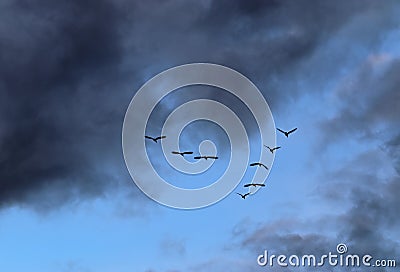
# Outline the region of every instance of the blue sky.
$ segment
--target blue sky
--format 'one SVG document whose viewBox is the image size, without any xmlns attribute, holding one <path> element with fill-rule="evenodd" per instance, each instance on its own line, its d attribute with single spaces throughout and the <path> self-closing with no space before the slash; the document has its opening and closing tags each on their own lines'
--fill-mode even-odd
<svg viewBox="0 0 400 272">
<path fill-rule="evenodd" d="M 400 68 L 400 4 L 394 1 L 253 1 L 175 1 L 132 3 L 128 1 L 43 2 L 34 5 L 23 1 L 7 1 L 0 3 L 0 59 L 0 213 L 0 271 L 127 271 L 165 272 L 194 271 L 302 271 L 301 268 L 266 268 L 257 266 L 256 258 L 264 249 L 283 254 L 325 254 L 335 250 L 337 244 L 346 243 L 351 252 L 396 260 L 400 264 L 399 226 L 400 154 L 399 104 Z M 186 211 L 165 207 L 149 199 L 135 186 L 125 166 L 121 144 L 122 125 L 125 112 L 134 94 L 147 80 L 166 69 L 191 62 L 213 62 L 233 68 L 253 81 L 268 101 L 276 126 L 283 129 L 300 128 L 288 139 L 277 133 L 277 144 L 283 147 L 277 153 L 265 187 L 244 201 L 234 192 L 243 192 L 242 185 L 254 170 L 250 169 L 241 185 L 222 201 L 206 208 Z M 200 122 L 191 124 L 183 133 L 181 147 L 190 148 L 211 137 L 223 155 L 228 153 L 226 137 L 215 125 Z M 220 90 L 206 87 L 208 98 L 227 103 L 249 127 L 251 138 L 252 158 L 259 156 L 259 136 L 249 113 L 243 110 L 243 105 L 228 97 Z M 160 103 L 151 118 L 154 131 L 160 130 L 166 115 L 180 103 L 198 97 L 202 86 L 178 91 Z M 149 157 L 157 163 L 156 169 L 180 185 L 186 180 L 158 160 L 160 152 L 149 146 Z M 211 182 L 224 171 L 227 163 L 221 158 L 209 171 L 195 178 L 200 181 L 204 178 Z M 395 271 L 396 268 L 374 269 L 370 271 Z M 337 266 L 334 271 L 354 271 Z"/>
</svg>

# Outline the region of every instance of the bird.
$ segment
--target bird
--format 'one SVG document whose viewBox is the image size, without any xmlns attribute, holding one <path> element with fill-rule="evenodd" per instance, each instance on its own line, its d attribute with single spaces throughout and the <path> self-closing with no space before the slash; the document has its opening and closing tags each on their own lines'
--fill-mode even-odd
<svg viewBox="0 0 400 272">
<path fill-rule="evenodd" d="M 158 141 L 159 140 L 164 139 L 167 137 L 165 136 L 159 136 L 155 138 L 149 136 L 145 136 L 146 139 L 150 139 L 157 143 Z"/>
<path fill-rule="evenodd" d="M 280 146 L 279 146 L 272 148 L 266 145 L 263 145 L 267 148 L 268 148 L 271 153 L 274 153 L 274 151 L 281 148 Z"/>
<path fill-rule="evenodd" d="M 183 157 L 185 156 L 183 155 L 188 155 L 193 154 L 193 152 L 187 151 L 184 152 L 172 151 L 172 154 L 181 155 Z"/>
<path fill-rule="evenodd" d="M 254 162 L 256 163 L 251 163 L 250 166 L 257 166 L 262 167 L 260 166 L 264 167 L 267 171 L 268 169 L 268 167 L 262 163 L 258 162 Z"/>
<path fill-rule="evenodd" d="M 258 187 L 256 186 L 265 187 L 265 184 L 255 183 L 248 183 L 250 184 L 245 184 L 244 187 L 249 187 L 251 186 Z"/>
<path fill-rule="evenodd" d="M 218 159 L 218 157 L 216 156 L 196 156 L 193 158 L 197 160 L 198 159 L 206 159 L 204 160 L 211 159 Z"/>
<path fill-rule="evenodd" d="M 251 194 L 249 193 L 244 194 L 236 193 L 239 195 L 244 199 L 249 195 Z"/>
<path fill-rule="evenodd" d="M 282 130 L 278 128 L 277 129 L 277 130 L 284 134 L 288 139 L 289 134 L 290 134 L 297 130 L 297 128 L 295 128 L 287 132 Z"/>
</svg>

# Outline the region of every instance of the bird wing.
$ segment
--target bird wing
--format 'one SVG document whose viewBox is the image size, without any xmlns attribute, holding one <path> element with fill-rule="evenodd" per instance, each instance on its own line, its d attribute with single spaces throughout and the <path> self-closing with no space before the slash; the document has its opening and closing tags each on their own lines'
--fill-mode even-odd
<svg viewBox="0 0 400 272">
<path fill-rule="evenodd" d="M 252 186 L 252 184 L 245 184 L 244 187 L 248 187 Z"/>
<path fill-rule="evenodd" d="M 287 133 L 289 134 L 297 130 L 297 128 L 295 128 L 291 130 Z"/>
<path fill-rule="evenodd" d="M 282 148 L 279 146 L 274 148 L 272 149 L 275 150 Z"/>
<path fill-rule="evenodd" d="M 199 156 L 195 156 L 194 159 L 201 159 L 203 157 Z"/>
<path fill-rule="evenodd" d="M 258 183 L 254 185 L 258 186 L 265 187 L 265 184 L 264 184 L 263 184 Z"/>
<path fill-rule="evenodd" d="M 166 138 L 166 136 L 160 136 L 156 138 L 154 139 L 157 140 L 158 140 Z"/>
<path fill-rule="evenodd" d="M 181 154 L 181 153 L 176 151 L 172 151 L 172 154 Z"/>
<path fill-rule="evenodd" d="M 247 197 L 246 196 L 250 195 L 250 193 L 247 193 L 243 196 Z"/>
<path fill-rule="evenodd" d="M 277 127 L 278 132 L 279 130 L 280 132 L 285 134 L 286 132 L 278 128 Z"/>
<path fill-rule="evenodd" d="M 153 140 L 155 140 L 155 138 L 149 136 L 145 136 L 145 138 Z"/>
<path fill-rule="evenodd" d="M 268 170 L 269 169 L 266 165 L 262 164 L 259 164 Z"/>
<path fill-rule="evenodd" d="M 216 156 L 209 156 L 209 158 L 214 159 L 218 159 L 218 157 Z"/>
<path fill-rule="evenodd" d="M 193 154 L 193 152 L 183 152 L 183 154 Z"/>
<path fill-rule="evenodd" d="M 257 163 L 251 163 L 250 166 L 257 166 L 259 164 Z"/>
<path fill-rule="evenodd" d="M 243 197 L 243 195 L 239 193 L 236 193 L 239 195 Z"/>
</svg>

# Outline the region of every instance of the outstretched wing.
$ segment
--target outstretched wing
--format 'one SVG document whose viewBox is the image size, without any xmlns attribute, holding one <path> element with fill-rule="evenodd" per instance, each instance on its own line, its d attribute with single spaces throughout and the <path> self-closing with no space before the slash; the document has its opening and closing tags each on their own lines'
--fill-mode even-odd
<svg viewBox="0 0 400 272">
<path fill-rule="evenodd" d="M 245 184 L 244 187 L 248 187 L 252 186 L 252 184 Z"/>
<path fill-rule="evenodd" d="M 287 133 L 289 134 L 297 130 L 297 128 L 295 128 L 291 130 Z"/>
<path fill-rule="evenodd" d="M 182 153 L 175 151 L 173 151 L 170 153 L 180 155 Z"/>
<path fill-rule="evenodd" d="M 255 166 L 259 165 L 259 163 L 251 163 L 250 166 Z"/>
<path fill-rule="evenodd" d="M 239 193 L 236 193 L 239 195 L 243 197 L 243 195 Z"/>
<path fill-rule="evenodd" d="M 253 184 L 257 186 L 265 187 L 265 184 L 261 184 L 257 183 L 258 184 Z"/>
<path fill-rule="evenodd" d="M 199 156 L 195 156 L 194 159 L 201 159 L 203 157 Z"/>
<path fill-rule="evenodd" d="M 154 138 L 149 136 L 145 136 L 145 138 L 153 140 L 157 140 Z"/>
<path fill-rule="evenodd" d="M 183 152 L 183 154 L 190 155 L 188 154 L 193 154 L 193 152 Z"/>
<path fill-rule="evenodd" d="M 160 136 L 154 139 L 157 140 L 155 141 L 166 138 L 166 136 Z"/>
<path fill-rule="evenodd" d="M 284 134 L 286 133 L 286 132 L 278 128 L 277 129 L 277 130 Z"/>
<path fill-rule="evenodd" d="M 262 164 L 259 164 L 268 170 L 269 169 L 266 165 Z"/>
<path fill-rule="evenodd" d="M 272 149 L 275 150 L 282 148 L 279 146 L 274 148 Z"/>
</svg>

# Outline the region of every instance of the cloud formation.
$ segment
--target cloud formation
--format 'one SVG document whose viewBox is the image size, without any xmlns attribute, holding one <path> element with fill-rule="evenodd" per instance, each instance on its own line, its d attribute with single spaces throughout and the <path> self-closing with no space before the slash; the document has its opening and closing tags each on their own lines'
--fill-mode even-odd
<svg viewBox="0 0 400 272">
<path fill-rule="evenodd" d="M 299 71 L 308 65 L 309 60 L 334 35 L 349 26 L 360 31 L 365 13 L 371 16 L 371 24 L 376 23 L 371 36 L 390 28 L 393 22 L 384 19 L 396 2 L 389 2 L 380 9 L 375 1 L 342 3 L 338 5 L 330 1 L 321 1 L 312 4 L 307 1 L 288 2 L 284 1 L 189 1 L 132 3 L 127 1 L 100 1 L 57 3 L 45 0 L 36 5 L 25 1 L 7 1 L 2 3 L 0 36 L 1 40 L 0 145 L 0 206 L 19 204 L 49 208 L 80 199 L 102 196 L 122 180 L 130 182 L 121 155 L 120 140 L 121 126 L 125 110 L 135 90 L 154 74 L 175 65 L 197 61 L 208 61 L 227 65 L 249 76 L 264 92 L 273 110 L 278 111 L 287 101 L 302 95 L 297 88 L 280 89 L 282 80 L 292 77 L 295 83 L 289 87 L 298 87 Z M 393 63 L 385 81 L 393 85 L 378 88 L 390 89 L 395 87 L 397 66 Z M 371 99 L 379 108 L 396 93 L 384 92 L 381 99 Z M 371 57 L 369 65 L 385 62 L 385 57 Z M 347 114 L 345 109 L 333 122 L 337 125 Z M 396 111 L 387 120 L 395 120 Z M 359 33 L 359 40 L 367 39 Z M 375 112 L 385 111 L 386 106 Z M 355 120 L 360 117 L 350 115 Z"/>
</svg>

